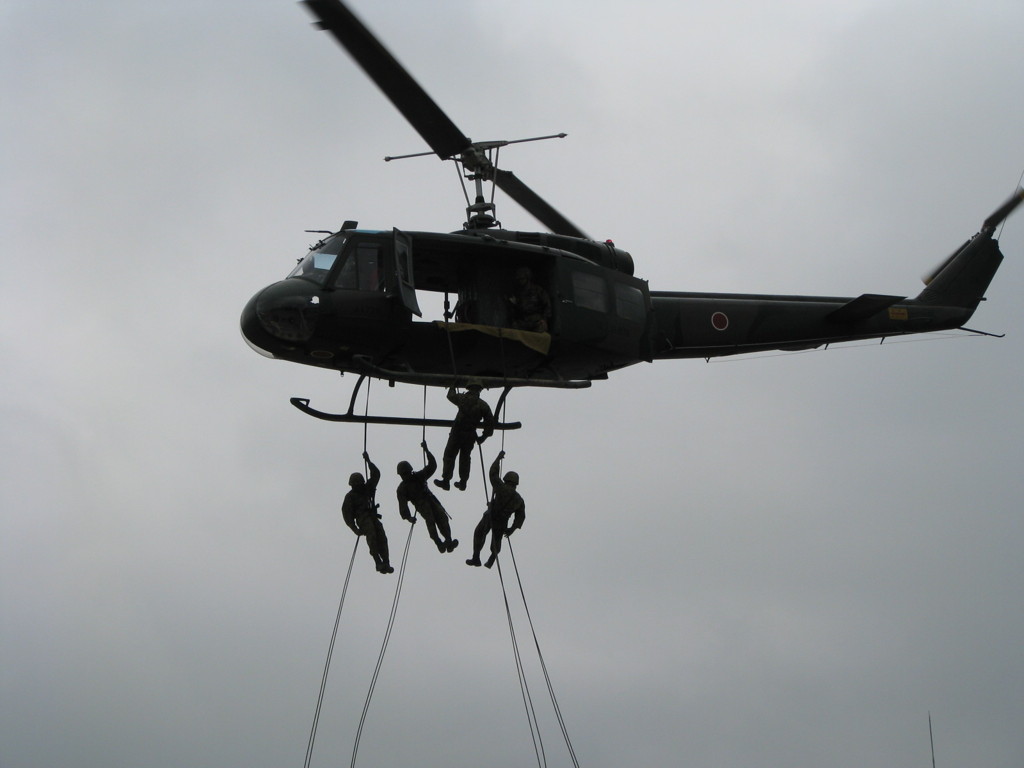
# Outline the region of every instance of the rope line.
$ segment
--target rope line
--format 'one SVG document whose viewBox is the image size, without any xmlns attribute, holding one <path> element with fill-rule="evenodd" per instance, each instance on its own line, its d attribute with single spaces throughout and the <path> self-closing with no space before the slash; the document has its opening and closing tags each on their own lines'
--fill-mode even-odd
<svg viewBox="0 0 1024 768">
<path fill-rule="evenodd" d="M 531 736 L 538 764 L 542 768 L 546 768 L 547 763 L 535 707 L 529 690 L 512 616 L 499 558 L 497 563 L 499 578 L 501 585 L 518 677 Z"/>
<path fill-rule="evenodd" d="M 341 616 L 360 539 L 357 537 L 346 575 L 327 655 L 309 739 L 303 768 L 309 768 L 311 761 L 325 689 Z"/>
<path fill-rule="evenodd" d="M 483 485 L 485 497 L 485 503 L 489 503 L 490 497 L 490 491 L 488 487 L 488 470 L 486 466 L 485 467 L 484 456 L 481 443 L 477 443 L 480 468 L 483 480 Z"/>
<path fill-rule="evenodd" d="M 402 589 L 414 526 L 410 524 L 410 529 L 405 546 L 397 581 L 396 589 L 385 635 L 376 665 L 373 674 L 360 719 L 354 743 L 351 761 L 351 768 L 355 767 L 359 745 L 374 690 L 377 682 L 396 617 L 398 604 Z M 416 518 L 416 513 L 413 513 L 413 523 Z"/>
<path fill-rule="evenodd" d="M 368 436 L 368 412 L 370 391 L 372 379 L 368 378 L 367 383 L 364 414 L 363 433 L 363 449 L 364 453 L 367 452 Z"/>
<path fill-rule="evenodd" d="M 494 414 L 495 419 L 500 422 L 507 421 L 507 410 L 508 406 L 507 397 L 501 400 L 501 407 L 498 413 Z M 501 434 L 501 450 L 505 450 L 505 430 L 500 430 Z M 504 369 L 504 359 L 503 361 L 503 371 Z"/>
<path fill-rule="evenodd" d="M 421 442 L 426 442 L 426 426 L 427 400 L 427 385 L 423 385 L 423 395 L 422 414 L 423 422 L 421 429 Z"/>
<path fill-rule="evenodd" d="M 526 599 L 521 578 L 515 558 L 510 539 L 506 542 L 513 565 L 535 646 L 558 723 L 564 738 L 574 766 L 579 768 L 579 764 L 566 727 L 543 656 Z"/>
<path fill-rule="evenodd" d="M 444 324 L 452 369 L 452 385 L 454 388 L 458 376 L 458 372 L 452 337 L 452 333 L 447 315 L 444 319 Z"/>
</svg>

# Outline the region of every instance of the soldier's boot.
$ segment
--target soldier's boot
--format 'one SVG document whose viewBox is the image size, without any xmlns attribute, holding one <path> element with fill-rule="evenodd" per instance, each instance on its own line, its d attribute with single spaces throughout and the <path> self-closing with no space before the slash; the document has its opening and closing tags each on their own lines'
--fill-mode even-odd
<svg viewBox="0 0 1024 768">
<path fill-rule="evenodd" d="M 467 559 L 466 564 L 471 566 L 475 566 L 477 567 L 481 566 L 481 562 L 477 553 L 474 553 L 473 558 Z"/>
<path fill-rule="evenodd" d="M 437 537 L 434 542 L 440 552 L 444 553 L 448 551 L 446 543 Z"/>
<path fill-rule="evenodd" d="M 449 478 L 443 478 L 441 479 L 434 479 L 434 485 L 444 490 L 450 490 Z"/>
<path fill-rule="evenodd" d="M 484 567 L 490 568 L 493 566 L 496 560 L 496 554 L 492 553 L 486 562 Z"/>
<path fill-rule="evenodd" d="M 458 490 L 463 491 L 467 488 L 467 481 L 463 480 L 459 480 L 454 483 L 455 486 Z"/>
<path fill-rule="evenodd" d="M 459 542 L 457 539 L 450 539 L 446 544 L 446 551 L 451 552 L 458 546 Z"/>
</svg>

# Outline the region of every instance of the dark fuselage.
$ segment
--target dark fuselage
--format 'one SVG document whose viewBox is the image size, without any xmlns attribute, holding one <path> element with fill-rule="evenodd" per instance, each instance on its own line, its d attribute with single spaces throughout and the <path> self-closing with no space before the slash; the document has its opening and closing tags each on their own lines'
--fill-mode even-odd
<svg viewBox="0 0 1024 768">
<path fill-rule="evenodd" d="M 493 230 L 444 233 L 351 230 L 340 232 L 317 245 L 288 278 L 266 288 L 251 299 L 242 314 L 242 332 L 252 345 L 271 357 L 343 371 L 363 372 L 394 380 L 446 385 L 456 378 L 476 377 L 518 385 L 559 386 L 604 378 L 608 372 L 643 361 L 678 358 L 703 358 L 759 351 L 808 349 L 830 343 L 957 328 L 969 319 L 1002 257 L 995 242 L 985 234 L 976 235 L 954 256 L 929 288 L 916 298 L 867 294 L 855 298 L 650 291 L 646 282 L 633 276 L 630 255 L 609 244 L 563 236 Z M 525 267 L 550 301 L 545 333 L 516 328 L 514 296 L 517 272 Z M 420 299 L 443 296 L 447 310 L 434 318 L 420 319 Z"/>
</svg>

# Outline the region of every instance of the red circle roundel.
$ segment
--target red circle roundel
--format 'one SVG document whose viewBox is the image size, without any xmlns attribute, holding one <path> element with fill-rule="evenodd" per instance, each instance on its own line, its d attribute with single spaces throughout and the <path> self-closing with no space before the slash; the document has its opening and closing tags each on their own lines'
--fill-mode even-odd
<svg viewBox="0 0 1024 768">
<path fill-rule="evenodd" d="M 711 319 L 712 326 L 719 331 L 723 331 L 727 329 L 729 324 L 728 316 L 725 313 L 717 311 L 712 314 Z"/>
</svg>

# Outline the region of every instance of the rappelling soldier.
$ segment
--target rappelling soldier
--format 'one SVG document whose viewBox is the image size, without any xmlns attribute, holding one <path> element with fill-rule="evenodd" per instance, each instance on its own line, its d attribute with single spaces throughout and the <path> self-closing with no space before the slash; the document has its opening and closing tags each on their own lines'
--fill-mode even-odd
<svg viewBox="0 0 1024 768">
<path fill-rule="evenodd" d="M 349 480 L 350 490 L 343 499 L 342 512 L 344 521 L 356 535 L 365 537 L 369 551 L 374 560 L 376 570 L 382 573 L 392 573 L 394 569 L 389 562 L 389 552 L 387 539 L 375 501 L 375 492 L 381 475 L 378 469 L 370 460 L 368 453 L 364 452 L 363 457 L 369 469 L 369 482 L 359 473 L 351 473 Z"/>
<path fill-rule="evenodd" d="M 429 488 L 427 482 L 437 468 L 437 462 L 427 446 L 426 442 L 422 442 L 421 446 L 427 457 L 427 465 L 422 469 L 414 472 L 410 463 L 404 460 L 397 465 L 397 472 L 402 479 L 397 488 L 397 496 L 401 518 L 414 524 L 415 519 L 409 510 L 410 502 L 426 524 L 431 538 L 441 553 L 454 551 L 458 544 L 458 540 L 452 538 L 446 510 Z"/>
<path fill-rule="evenodd" d="M 483 385 L 477 380 L 470 380 L 466 388 L 467 392 L 459 394 L 454 386 L 448 390 L 447 397 L 458 409 L 443 455 L 442 478 L 434 481 L 435 485 L 445 490 L 450 490 L 450 481 L 453 476 L 456 456 L 459 462 L 459 480 L 455 482 L 455 487 L 464 491 L 469 478 L 473 448 L 477 444 L 482 444 L 494 431 L 494 419 L 490 406 L 479 397 Z M 477 436 L 477 428 L 481 429 L 481 435 Z"/>
<path fill-rule="evenodd" d="M 525 504 L 518 492 L 519 476 L 515 471 L 507 472 L 502 479 L 500 475 L 500 463 L 506 453 L 502 450 L 491 465 L 489 473 L 493 491 L 491 500 L 474 532 L 474 550 L 472 558 L 466 561 L 469 566 L 481 566 L 480 554 L 489 531 L 491 535 L 490 549 L 491 553 L 485 564 L 488 568 L 492 567 L 500 551 L 502 536 L 511 536 L 513 532 L 522 527 L 525 519 Z"/>
</svg>

